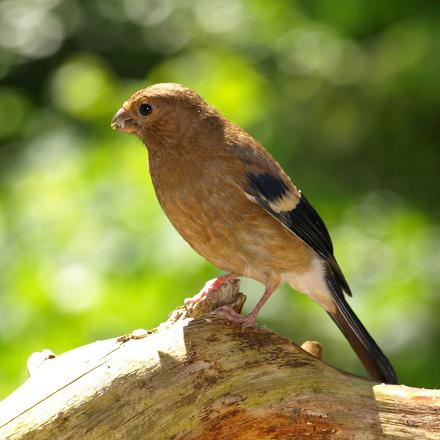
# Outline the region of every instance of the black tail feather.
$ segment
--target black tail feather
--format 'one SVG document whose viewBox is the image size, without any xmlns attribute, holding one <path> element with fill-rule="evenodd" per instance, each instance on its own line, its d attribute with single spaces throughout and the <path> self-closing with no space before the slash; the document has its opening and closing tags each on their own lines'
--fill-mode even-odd
<svg viewBox="0 0 440 440">
<path fill-rule="evenodd" d="M 398 380 L 395 371 L 390 362 L 357 317 L 345 299 L 341 289 L 333 276 L 329 273 L 328 280 L 328 284 L 332 293 L 336 306 L 336 313 L 329 313 L 330 316 L 344 334 L 366 369 L 372 378 L 384 383 L 393 384 L 397 384 Z"/>
</svg>

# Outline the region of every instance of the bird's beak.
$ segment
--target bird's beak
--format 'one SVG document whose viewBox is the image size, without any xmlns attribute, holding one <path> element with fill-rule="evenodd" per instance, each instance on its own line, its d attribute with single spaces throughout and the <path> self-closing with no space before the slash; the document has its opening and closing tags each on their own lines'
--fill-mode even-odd
<svg viewBox="0 0 440 440">
<path fill-rule="evenodd" d="M 129 133 L 136 131 L 137 125 L 135 121 L 125 109 L 121 107 L 116 113 L 112 119 L 111 126 L 113 129 Z"/>
</svg>

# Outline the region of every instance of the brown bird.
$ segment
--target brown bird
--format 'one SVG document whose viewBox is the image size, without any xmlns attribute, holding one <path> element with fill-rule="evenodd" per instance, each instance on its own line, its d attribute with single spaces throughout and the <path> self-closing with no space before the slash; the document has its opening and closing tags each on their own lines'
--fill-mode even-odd
<svg viewBox="0 0 440 440">
<path fill-rule="evenodd" d="M 295 289 L 306 294 L 326 310 L 344 334 L 373 379 L 389 383 L 398 383 L 393 367 L 347 303 L 344 294 L 351 295 L 349 286 L 333 254 L 333 245 L 324 222 L 276 161 L 256 140 L 209 105 L 195 92 L 179 84 L 163 83 L 148 87 L 133 94 L 116 113 L 112 121 L 112 128 L 137 135 L 148 148 L 150 173 L 159 202 L 173 225 L 186 241 L 200 254 L 212 263 L 229 273 L 207 283 L 202 291 L 189 301 L 198 301 L 223 282 L 241 276 L 249 277 L 265 284 L 265 292 L 252 312 L 245 318 L 234 316 L 231 312 L 230 317 L 245 326 L 253 324 L 260 309 L 281 282 L 287 282 Z"/>
</svg>

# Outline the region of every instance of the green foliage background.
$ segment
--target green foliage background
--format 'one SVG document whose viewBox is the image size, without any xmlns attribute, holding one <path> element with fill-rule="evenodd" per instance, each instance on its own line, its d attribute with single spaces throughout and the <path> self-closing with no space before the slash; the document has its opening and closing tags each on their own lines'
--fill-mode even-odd
<svg viewBox="0 0 440 440">
<path fill-rule="evenodd" d="M 0 393 L 4 396 L 25 379 L 27 355 L 47 347 L 58 353 L 95 340 L 120 335 L 139 327 L 150 328 L 165 320 L 169 312 L 219 272 L 192 251 L 172 228 L 158 206 L 148 173 L 146 150 L 137 139 L 110 130 L 111 116 L 132 92 L 151 83 L 177 81 L 191 87 L 263 143 L 278 159 L 326 220 L 335 243 L 336 253 L 355 294 L 350 303 L 393 362 L 403 383 L 414 386 L 439 387 L 440 335 L 439 123 L 440 105 L 440 3 L 436 1 L 320 0 L 309 1 L 253 0 L 110 0 L 104 1 L 42 0 L 0 1 Z M 326 361 L 354 372 L 363 372 L 347 343 L 324 312 L 304 296 L 283 287 L 262 311 L 260 322 L 298 342 L 311 338 L 323 341 Z M 248 279 L 241 284 L 249 297 L 248 309 L 255 303 L 263 288 Z"/>
</svg>

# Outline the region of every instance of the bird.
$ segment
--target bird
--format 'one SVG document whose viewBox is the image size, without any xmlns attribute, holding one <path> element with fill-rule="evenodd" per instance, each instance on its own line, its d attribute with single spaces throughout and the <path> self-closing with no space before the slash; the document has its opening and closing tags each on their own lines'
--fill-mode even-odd
<svg viewBox="0 0 440 440">
<path fill-rule="evenodd" d="M 176 83 L 157 83 L 135 92 L 114 115 L 111 124 L 112 129 L 136 135 L 147 147 L 149 170 L 158 201 L 173 226 L 195 251 L 226 273 L 208 282 L 201 291 L 186 302 L 198 302 L 224 283 L 238 277 L 247 277 L 264 284 L 265 290 L 254 309 L 245 317 L 229 315 L 230 319 L 240 322 L 243 327 L 255 325 L 257 315 L 265 303 L 281 283 L 287 283 L 297 291 L 306 294 L 324 309 L 343 333 L 373 380 L 391 384 L 397 383 L 397 376 L 390 362 L 348 304 L 346 297 L 353 295 L 334 254 L 332 241 L 324 222 L 303 193 L 297 188 L 281 166 L 265 148 L 243 129 L 226 118 L 192 89 Z"/>
</svg>

